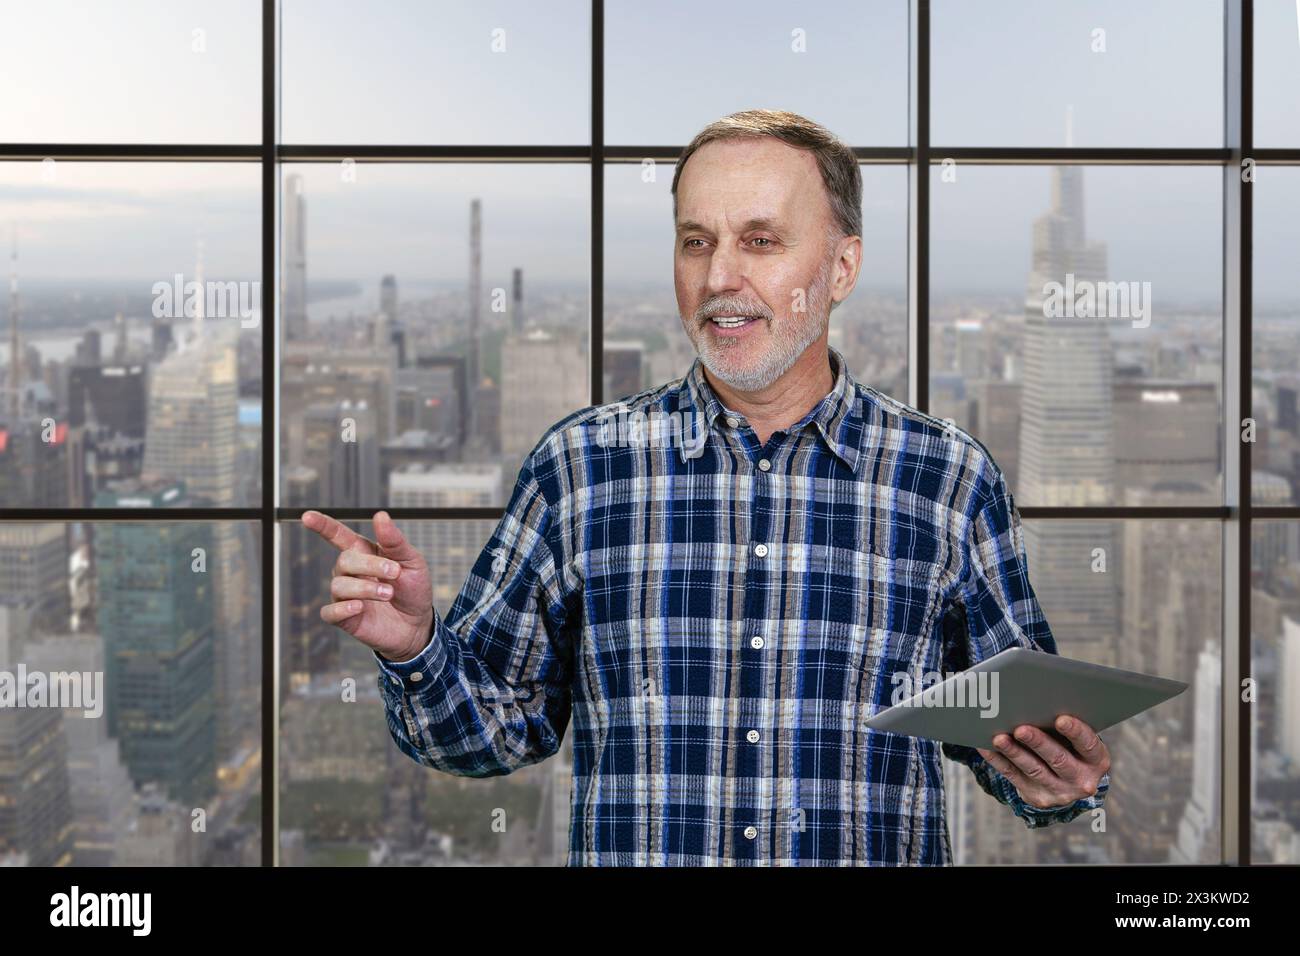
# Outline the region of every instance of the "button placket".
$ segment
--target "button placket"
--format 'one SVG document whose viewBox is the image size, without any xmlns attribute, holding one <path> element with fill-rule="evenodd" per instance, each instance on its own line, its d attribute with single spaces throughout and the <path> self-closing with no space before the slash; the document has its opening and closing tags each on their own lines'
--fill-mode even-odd
<svg viewBox="0 0 1300 956">
<path fill-rule="evenodd" d="M 782 562 L 778 559 L 779 528 L 774 528 L 776 505 L 773 500 L 773 482 L 768 478 L 774 462 L 753 444 L 746 441 L 744 461 L 751 463 L 748 541 L 749 555 L 745 570 L 742 633 L 748 632 L 751 653 L 759 651 L 767 644 L 761 631 L 768 626 L 769 583 L 779 580 Z M 770 723 L 764 703 L 772 693 L 767 684 L 768 662 L 754 653 L 741 668 L 740 701 L 732 731 L 742 742 L 734 766 L 739 778 L 737 796 L 738 823 L 748 824 L 742 832 L 748 841 L 756 841 L 759 828 L 750 821 L 762 820 L 769 811 L 758 783 L 764 763 L 767 747 L 763 730 Z M 759 844 L 751 843 L 753 853 L 759 853 Z"/>
</svg>

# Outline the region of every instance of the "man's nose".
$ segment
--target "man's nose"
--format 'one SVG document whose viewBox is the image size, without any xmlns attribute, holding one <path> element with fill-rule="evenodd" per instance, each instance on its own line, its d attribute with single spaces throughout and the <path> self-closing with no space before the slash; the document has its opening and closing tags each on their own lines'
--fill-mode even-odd
<svg viewBox="0 0 1300 956">
<path fill-rule="evenodd" d="M 739 250 L 731 243 L 720 242 L 711 255 L 709 265 L 707 280 L 707 290 L 710 295 L 716 295 L 737 292 L 744 286 L 745 272 L 743 260 Z"/>
</svg>

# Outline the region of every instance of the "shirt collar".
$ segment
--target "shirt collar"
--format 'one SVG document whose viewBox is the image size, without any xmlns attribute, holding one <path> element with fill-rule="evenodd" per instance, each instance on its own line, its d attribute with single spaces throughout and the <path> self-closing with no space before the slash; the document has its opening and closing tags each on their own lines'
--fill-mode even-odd
<svg viewBox="0 0 1300 956">
<path fill-rule="evenodd" d="M 856 473 L 862 437 L 866 430 L 858 408 L 858 392 L 856 382 L 850 373 L 843 356 L 835 347 L 827 346 L 835 377 L 832 390 L 811 410 L 785 432 L 795 433 L 810 425 L 815 428 L 832 452 Z M 743 424 L 743 417 L 724 406 L 707 380 L 702 359 L 697 356 L 679 388 L 679 408 L 691 408 L 703 418 L 703 433 L 710 434 L 717 416 L 725 414 Z M 691 456 L 685 443 L 679 443 L 679 452 L 684 462 Z"/>
</svg>

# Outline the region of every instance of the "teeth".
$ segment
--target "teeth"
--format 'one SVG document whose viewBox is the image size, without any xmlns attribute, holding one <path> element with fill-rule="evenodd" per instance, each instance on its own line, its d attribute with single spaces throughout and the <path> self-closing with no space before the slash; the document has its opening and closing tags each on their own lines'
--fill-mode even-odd
<svg viewBox="0 0 1300 956">
<path fill-rule="evenodd" d="M 752 320 L 753 317 L 747 316 L 741 316 L 733 317 L 727 316 L 725 317 L 713 317 L 711 321 L 720 327 L 725 328 L 737 328 Z"/>
</svg>

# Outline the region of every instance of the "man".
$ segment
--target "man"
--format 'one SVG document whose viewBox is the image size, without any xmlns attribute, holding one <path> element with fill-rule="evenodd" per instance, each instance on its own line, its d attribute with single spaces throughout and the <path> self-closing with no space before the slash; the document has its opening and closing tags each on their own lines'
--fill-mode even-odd
<svg viewBox="0 0 1300 956">
<path fill-rule="evenodd" d="M 569 865 L 950 864 L 939 744 L 865 728 L 864 720 L 890 704 L 897 674 L 918 684 L 929 671 L 961 669 L 1013 645 L 1055 653 L 1055 642 L 1029 583 L 1018 515 L 1003 477 L 983 445 L 966 433 L 856 382 L 828 340 L 829 312 L 853 290 L 861 263 L 861 175 L 852 151 L 821 127 L 789 112 L 747 110 L 708 126 L 685 150 L 674 174 L 675 284 L 681 319 L 699 355 L 687 376 L 612 405 L 579 410 L 547 430 L 525 461 L 507 508 L 445 620 L 433 611 L 427 565 L 383 511 L 375 515 L 373 543 L 316 511 L 302 521 L 341 549 L 324 617 L 374 649 L 392 735 L 402 751 L 426 766 L 467 777 L 504 774 L 554 755 L 572 718 L 574 760 Z M 1101 804 L 1109 783 L 1109 751 L 1089 726 L 1062 718 L 1059 738 L 1026 726 L 980 750 L 944 744 L 941 752 L 968 765 L 983 789 L 1034 828 L 1065 821 Z M 638 420 L 674 427 L 609 428 L 613 411 L 625 409 Z"/>
</svg>

